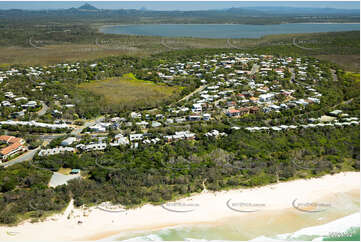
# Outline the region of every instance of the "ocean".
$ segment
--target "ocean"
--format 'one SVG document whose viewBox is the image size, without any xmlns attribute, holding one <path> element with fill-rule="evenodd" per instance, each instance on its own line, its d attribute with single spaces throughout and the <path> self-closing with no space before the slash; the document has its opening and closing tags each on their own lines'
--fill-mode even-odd
<svg viewBox="0 0 361 242">
<path fill-rule="evenodd" d="M 150 231 L 142 231 L 122 233 L 104 240 L 129 241 L 136 241 L 140 240 L 151 241 L 230 241 L 238 240 L 245 241 L 292 241 L 296 240 L 319 241 L 360 241 L 360 206 L 359 191 L 355 192 L 339 194 L 335 197 L 332 197 L 332 207 L 326 210 L 314 213 L 304 212 L 291 208 L 280 211 L 274 211 L 258 213 L 253 213 L 248 216 L 240 216 L 212 222 L 193 225 L 183 225 Z"/>
<path fill-rule="evenodd" d="M 331 32 L 346 31 L 360 31 L 360 24 L 354 23 L 356 24 L 346 23 L 344 24 L 338 23 L 309 24 L 305 23 L 293 23 L 291 24 L 259 25 L 235 24 L 147 24 L 139 25 L 105 26 L 100 28 L 100 32 L 108 34 L 138 35 L 151 36 L 176 37 L 216 38 L 259 38 L 266 35 L 280 34 L 299 33 Z"/>
</svg>

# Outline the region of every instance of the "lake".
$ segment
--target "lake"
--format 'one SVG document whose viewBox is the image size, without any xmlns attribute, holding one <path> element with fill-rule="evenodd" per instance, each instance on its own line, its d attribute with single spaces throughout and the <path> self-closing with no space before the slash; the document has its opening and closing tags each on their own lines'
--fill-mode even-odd
<svg viewBox="0 0 361 242">
<path fill-rule="evenodd" d="M 133 25 L 111 26 L 105 26 L 100 29 L 101 32 L 108 34 L 138 35 L 149 36 L 178 37 L 216 38 L 259 38 L 266 35 L 280 34 L 297 33 L 333 32 L 344 31 L 360 31 L 360 24 L 352 24 L 344 23 L 346 24 L 329 23 L 319 24 L 293 23 L 291 24 L 265 25 L 228 24 L 155 24 Z"/>
</svg>

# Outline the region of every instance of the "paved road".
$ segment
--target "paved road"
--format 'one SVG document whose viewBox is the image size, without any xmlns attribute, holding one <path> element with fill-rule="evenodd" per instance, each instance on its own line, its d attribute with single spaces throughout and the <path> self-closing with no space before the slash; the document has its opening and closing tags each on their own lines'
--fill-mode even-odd
<svg viewBox="0 0 361 242">
<path fill-rule="evenodd" d="M 177 48 L 169 46 L 163 39 L 161 39 L 160 44 L 166 48 L 173 50 L 177 50 L 181 48 Z"/>
<path fill-rule="evenodd" d="M 50 48 L 43 47 L 39 47 L 33 43 L 31 36 L 29 39 L 29 45 L 34 48 L 39 49 L 48 49 Z"/>
<path fill-rule="evenodd" d="M 203 90 L 207 87 L 207 85 L 203 85 L 201 86 L 195 90 L 191 93 L 181 99 L 176 102 L 177 103 L 178 103 L 184 100 L 187 100 L 192 96 L 197 93 L 202 91 Z"/>
<path fill-rule="evenodd" d="M 27 151 L 27 152 L 9 161 L 4 163 L 1 163 L 0 166 L 6 167 L 19 163 L 26 161 L 32 160 L 33 158 L 37 152 L 41 148 L 40 146 L 36 148 L 37 149 Z M 41 137 L 39 138 L 43 140 L 43 144 L 48 143 L 52 140 L 60 136 L 65 135 L 63 134 L 56 134 L 52 135 L 47 135 L 39 136 Z"/>
<path fill-rule="evenodd" d="M 241 48 L 233 44 L 231 40 L 229 39 L 227 39 L 227 44 L 229 48 L 239 49 Z"/>
<path fill-rule="evenodd" d="M 26 161 L 32 160 L 37 151 L 41 148 L 39 147 L 33 150 L 28 151 L 20 156 L 7 162 L 3 163 L 0 164 L 0 166 L 6 167 L 19 163 Z"/>
<path fill-rule="evenodd" d="M 260 66 L 256 64 L 253 64 L 250 75 L 252 75 L 259 71 Z"/>
<path fill-rule="evenodd" d="M 289 68 L 291 73 L 290 83 L 292 83 L 292 80 L 296 81 L 295 80 L 295 75 L 294 68 Z"/>
<path fill-rule="evenodd" d="M 38 116 L 42 116 L 46 113 L 49 108 L 43 101 L 41 101 L 42 107 L 42 109 L 37 112 Z"/>
<path fill-rule="evenodd" d="M 336 70 L 331 69 L 332 77 L 333 77 L 333 81 L 337 82 L 338 80 L 338 78 L 336 74 Z"/>
<path fill-rule="evenodd" d="M 103 121 L 104 120 L 104 116 L 101 116 L 99 117 L 94 120 L 92 120 L 85 122 L 86 123 L 82 126 L 73 130 L 71 133 L 73 135 L 80 135 L 83 130 L 84 129 L 94 125 Z"/>
<path fill-rule="evenodd" d="M 293 38 L 293 45 L 304 50 L 316 50 L 321 48 L 309 48 L 303 47 L 297 44 L 296 39 L 297 38 Z"/>
</svg>

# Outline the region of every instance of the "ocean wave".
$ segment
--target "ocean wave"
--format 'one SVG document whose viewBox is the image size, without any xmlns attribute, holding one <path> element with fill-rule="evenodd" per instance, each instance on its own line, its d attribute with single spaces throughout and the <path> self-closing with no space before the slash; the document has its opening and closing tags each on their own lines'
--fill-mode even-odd
<svg viewBox="0 0 361 242">
<path fill-rule="evenodd" d="M 158 236 L 160 235 L 154 234 L 149 234 L 147 235 L 134 237 L 129 239 L 123 240 L 121 240 L 125 242 L 142 241 L 163 241 L 162 237 Z"/>
<path fill-rule="evenodd" d="M 297 231 L 293 233 L 281 234 L 276 236 L 272 238 L 264 237 L 266 236 L 261 236 L 249 241 L 284 241 L 301 240 L 318 241 L 322 241 L 325 237 L 329 237 L 333 233 L 345 233 L 352 228 L 360 228 L 360 212 L 350 215 L 319 226 L 307 227 Z"/>
<path fill-rule="evenodd" d="M 261 236 L 249 241 L 263 241 L 268 242 L 291 241 L 297 241 L 301 240 L 312 241 L 323 241 L 324 238 L 329 237 L 333 233 L 337 234 L 338 233 L 340 234 L 348 232 L 352 228 L 360 228 L 360 212 L 359 212 L 343 217 L 325 224 L 316 226 L 308 227 L 299 230 L 295 232 L 276 235 L 271 237 Z M 119 239 L 119 234 L 115 240 L 120 241 L 130 242 L 137 241 L 165 241 L 171 238 L 178 237 L 178 240 L 196 242 L 216 242 L 221 241 L 225 242 L 228 240 L 215 240 L 200 238 L 192 238 L 192 227 L 186 226 L 171 226 L 173 227 L 164 228 L 160 230 L 151 232 L 146 232 L 134 234 L 134 237 L 129 238 L 125 239 Z M 206 231 L 202 231 L 203 234 Z"/>
</svg>

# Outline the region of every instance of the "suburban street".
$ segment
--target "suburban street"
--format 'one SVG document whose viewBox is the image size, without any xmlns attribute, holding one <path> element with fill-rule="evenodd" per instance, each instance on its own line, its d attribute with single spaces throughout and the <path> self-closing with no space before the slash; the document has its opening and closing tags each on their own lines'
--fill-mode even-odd
<svg viewBox="0 0 361 242">
<path fill-rule="evenodd" d="M 41 146 L 40 146 L 35 149 L 31 150 L 30 150 L 19 156 L 7 162 L 1 163 L 0 162 L 0 166 L 6 167 L 11 166 L 15 164 L 20 163 L 26 161 L 32 160 L 35 155 L 41 148 Z M 64 134 L 53 134 L 49 135 L 43 135 L 39 138 L 43 140 L 43 144 L 41 145 L 44 145 L 48 143 L 54 139 Z"/>
<path fill-rule="evenodd" d="M 36 149 L 28 151 L 25 153 L 16 158 L 4 163 L 1 163 L 0 166 L 6 167 L 11 166 L 15 164 L 20 163 L 26 161 L 32 160 L 32 159 L 36 153 L 40 148 L 41 147 L 37 147 Z"/>
<path fill-rule="evenodd" d="M 201 86 L 192 92 L 181 99 L 176 102 L 178 103 L 182 101 L 187 100 L 192 96 L 197 93 L 203 91 L 207 86 L 208 85 L 203 85 Z"/>
<path fill-rule="evenodd" d="M 331 73 L 332 73 L 333 81 L 335 81 L 335 83 L 338 79 L 336 74 L 336 70 L 332 69 L 330 69 Z"/>
<path fill-rule="evenodd" d="M 96 120 L 92 120 L 85 122 L 85 124 L 84 125 L 79 127 L 79 128 L 74 129 L 71 133 L 71 135 L 76 135 L 76 136 L 80 135 L 83 130 L 84 129 L 88 127 L 92 126 L 98 123 L 103 121 L 105 119 L 104 116 L 101 116 L 95 119 Z"/>
<path fill-rule="evenodd" d="M 250 75 L 253 75 L 259 71 L 260 66 L 256 64 L 253 64 Z"/>
<path fill-rule="evenodd" d="M 289 68 L 289 69 L 291 73 L 290 83 L 292 83 L 292 80 L 295 81 L 295 75 L 294 68 Z"/>
<path fill-rule="evenodd" d="M 37 112 L 38 116 L 42 116 L 46 113 L 49 108 L 45 103 L 46 102 L 41 101 L 42 107 L 42 109 Z"/>
<path fill-rule="evenodd" d="M 308 48 L 298 45 L 296 41 L 296 38 L 293 38 L 293 45 L 301 49 L 306 50 L 311 50 L 320 49 L 318 48 Z"/>
</svg>

